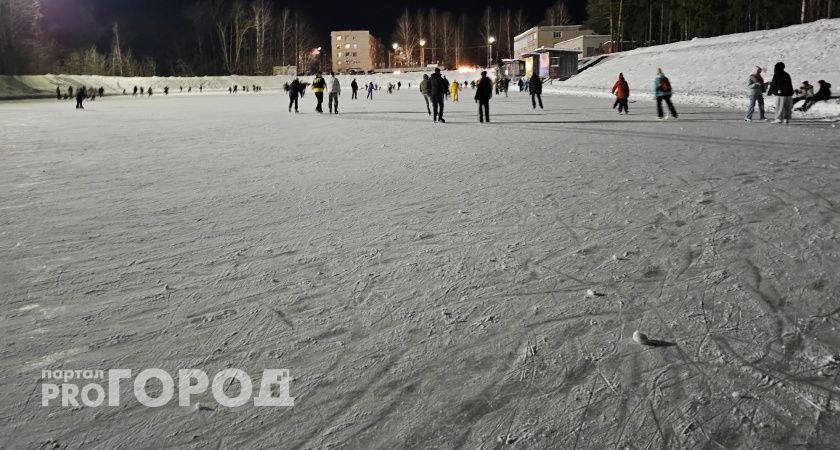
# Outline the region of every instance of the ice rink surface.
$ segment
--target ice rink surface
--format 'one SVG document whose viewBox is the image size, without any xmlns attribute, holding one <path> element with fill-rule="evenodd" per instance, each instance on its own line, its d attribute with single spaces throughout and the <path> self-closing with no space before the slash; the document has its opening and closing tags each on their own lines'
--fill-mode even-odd
<svg viewBox="0 0 840 450">
<path fill-rule="evenodd" d="M 492 124 L 479 124 L 470 89 L 458 104 L 446 103 L 448 124 L 433 124 L 416 88 L 389 95 L 380 90 L 373 102 L 341 96 L 341 116 L 316 115 L 311 92 L 301 101 L 301 115 L 289 115 L 283 93 L 132 98 L 105 97 L 76 112 L 70 102 L 38 101 L 0 103 L 0 441 L 10 448 L 404 448 L 792 448 L 830 448 L 840 440 L 840 334 L 840 128 L 826 122 L 743 123 L 742 111 L 680 107 L 680 120 L 659 122 L 652 103 L 631 103 L 631 116 L 618 116 L 608 100 L 545 95 L 546 111 L 533 110 L 525 94 L 491 100 Z M 204 406 L 147 408 L 134 400 L 126 383 L 121 407 L 69 408 L 41 406 L 42 369 L 200 369 L 212 374 L 230 366 L 255 375 L 273 367 L 291 370 L 294 408 L 221 407 L 208 394 L 195 397 Z M 643 347 L 630 338 L 636 330 L 676 346 Z"/>
</svg>

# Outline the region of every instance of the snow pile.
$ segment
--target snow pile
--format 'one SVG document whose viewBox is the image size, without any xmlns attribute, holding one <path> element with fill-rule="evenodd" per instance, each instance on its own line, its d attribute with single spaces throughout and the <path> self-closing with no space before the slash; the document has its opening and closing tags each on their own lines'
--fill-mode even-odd
<svg viewBox="0 0 840 450">
<path fill-rule="evenodd" d="M 834 96 L 840 94 L 840 19 L 831 19 L 783 28 L 687 41 L 639 49 L 611 55 L 601 62 L 565 82 L 556 82 L 546 90 L 567 93 L 610 97 L 610 89 L 619 73 L 623 72 L 631 87 L 631 98 L 652 98 L 651 90 L 656 69 L 661 67 L 669 78 L 673 87 L 675 100 L 683 103 L 742 108 L 746 108 L 747 80 L 755 65 L 764 68 L 766 82 L 772 78 L 773 67 L 778 60 L 784 62 L 796 88 L 806 79 L 816 86 L 818 80 L 823 79 L 832 84 Z M 814 117 L 840 116 L 840 101 L 834 98 L 830 103 L 822 102 L 814 106 L 808 114 Z"/>
</svg>

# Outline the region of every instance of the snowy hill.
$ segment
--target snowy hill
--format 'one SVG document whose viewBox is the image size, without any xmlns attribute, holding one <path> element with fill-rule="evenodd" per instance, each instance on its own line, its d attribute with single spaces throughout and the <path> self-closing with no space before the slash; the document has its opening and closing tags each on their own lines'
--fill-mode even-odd
<svg viewBox="0 0 840 450">
<path fill-rule="evenodd" d="M 806 79 L 815 85 L 821 78 L 832 84 L 834 96 L 840 94 L 840 19 L 831 19 L 777 29 L 686 41 L 634 50 L 611 55 L 596 65 L 563 83 L 556 83 L 548 90 L 587 95 L 610 96 L 610 89 L 619 73 L 623 72 L 631 87 L 631 98 L 651 98 L 652 81 L 658 67 L 662 68 L 673 84 L 676 102 L 743 108 L 746 103 L 746 80 L 755 66 L 763 67 L 766 81 L 771 79 L 774 63 L 784 61 L 796 88 Z M 814 116 L 840 116 L 840 101 L 834 99 L 831 104 L 819 103 L 808 113 Z"/>
</svg>

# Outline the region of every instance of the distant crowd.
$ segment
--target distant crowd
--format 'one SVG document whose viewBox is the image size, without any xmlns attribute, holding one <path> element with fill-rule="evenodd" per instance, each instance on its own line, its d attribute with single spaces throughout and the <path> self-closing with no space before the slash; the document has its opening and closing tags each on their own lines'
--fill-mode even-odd
<svg viewBox="0 0 840 450">
<path fill-rule="evenodd" d="M 803 103 L 795 111 L 805 112 L 819 102 L 832 99 L 831 84 L 824 80 L 818 80 L 816 88 L 806 79 L 798 89 L 794 89 L 790 75 L 785 71 L 785 64 L 780 62 L 775 64 L 772 80 L 766 83 L 762 76 L 763 69 L 757 66 L 747 80 L 748 108 L 744 118 L 745 122 L 752 122 L 755 111 L 759 111 L 759 120 L 767 120 L 765 115 L 764 94 L 776 97 L 774 123 L 789 123 L 796 104 Z M 481 72 L 479 80 L 450 82 L 437 67 L 432 74 L 424 74 L 419 89 L 429 114 L 435 122 L 445 123 L 444 114 L 445 99 L 458 103 L 462 91 L 470 88 L 475 91 L 474 100 L 478 107 L 479 122 L 490 122 L 490 109 L 489 102 L 494 94 L 507 96 L 512 80 L 506 77 L 498 78 L 494 81 L 489 78 L 486 71 Z M 338 114 L 341 84 L 333 72 L 327 80 L 318 72 L 309 84 L 297 77 L 282 86 L 290 99 L 288 111 L 299 113 L 299 101 L 311 86 L 316 102 L 315 111 L 322 114 L 325 93 L 330 114 Z M 657 69 L 652 86 L 652 92 L 656 101 L 656 115 L 661 120 L 679 117 L 672 100 L 673 90 L 669 79 L 661 69 Z M 76 99 L 76 109 L 84 109 L 84 99 L 94 100 L 105 95 L 104 87 L 97 88 L 82 86 L 75 89 L 71 85 L 64 93 L 56 87 L 57 100 Z M 530 77 L 517 79 L 518 91 L 530 93 L 532 109 L 544 108 L 542 96 L 544 80 L 535 73 Z M 629 114 L 630 84 L 621 72 L 610 90 L 615 97 L 613 108 L 620 114 Z M 372 81 L 360 86 L 355 77 L 350 84 L 351 100 L 358 100 L 358 90 L 363 89 L 368 100 L 373 100 L 375 93 L 383 88 Z M 241 92 L 262 92 L 262 85 L 235 85 L 228 88 L 229 95 Z M 131 95 L 152 96 L 154 92 L 152 87 L 134 86 Z M 387 84 L 385 88 L 389 94 L 402 90 L 403 82 Z M 168 95 L 170 91 L 168 86 L 163 88 L 164 95 Z M 203 92 L 205 86 L 199 85 L 198 92 Z M 193 87 L 188 87 L 186 92 L 191 93 Z M 182 85 L 178 91 L 185 92 Z M 412 85 L 408 82 L 407 86 L 410 90 Z M 122 95 L 129 95 L 124 89 Z"/>
</svg>

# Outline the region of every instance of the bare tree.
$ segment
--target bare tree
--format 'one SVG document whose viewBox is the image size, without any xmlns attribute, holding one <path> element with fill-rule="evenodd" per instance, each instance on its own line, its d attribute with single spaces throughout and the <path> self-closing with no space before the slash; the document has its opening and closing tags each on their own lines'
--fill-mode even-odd
<svg viewBox="0 0 840 450">
<path fill-rule="evenodd" d="M 254 35 L 255 39 L 255 56 L 254 67 L 255 73 L 260 74 L 265 73 L 265 48 L 267 31 L 272 19 L 272 5 L 264 0 L 256 0 L 251 5 L 251 21 L 255 31 Z"/>
<path fill-rule="evenodd" d="M 428 28 L 427 29 L 429 36 L 427 40 L 431 51 L 431 61 L 434 63 L 439 63 L 439 59 L 437 57 L 440 43 L 439 30 L 439 17 L 437 12 L 435 9 L 431 9 L 427 15 Z"/>
<path fill-rule="evenodd" d="M 396 35 L 395 35 L 397 42 L 404 50 L 406 57 L 406 64 L 411 65 L 414 50 L 417 44 L 417 37 L 416 33 L 415 22 L 412 18 L 408 10 L 406 9 L 397 21 L 396 28 Z"/>
<path fill-rule="evenodd" d="M 112 33 L 113 35 L 111 49 L 110 76 L 124 76 L 124 64 L 121 47 L 119 27 L 117 23 L 114 23 L 112 27 Z"/>
<path fill-rule="evenodd" d="M 572 23 L 571 15 L 564 1 L 562 0 L 558 0 L 553 6 L 549 7 L 545 14 L 544 22 L 546 25 L 553 26 L 567 25 Z"/>
</svg>

